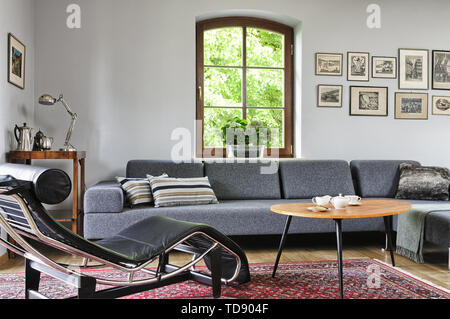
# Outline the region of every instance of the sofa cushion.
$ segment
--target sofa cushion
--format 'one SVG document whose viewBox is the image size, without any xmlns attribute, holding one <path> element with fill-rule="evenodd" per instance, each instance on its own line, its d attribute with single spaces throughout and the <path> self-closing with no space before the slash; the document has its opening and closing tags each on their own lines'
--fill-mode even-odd
<svg viewBox="0 0 450 319">
<path fill-rule="evenodd" d="M 281 199 L 280 185 L 278 173 L 278 163 L 272 161 L 272 165 L 276 165 L 275 169 L 266 171 L 270 164 L 262 163 L 234 163 L 211 163 L 205 162 L 205 174 L 208 178 L 216 195 L 219 200 L 248 199 Z"/>
<path fill-rule="evenodd" d="M 417 166 L 404 163 L 399 165 L 400 175 L 398 187 L 395 197 L 399 199 L 445 200 L 449 200 L 450 171 L 446 168 L 427 166 Z"/>
<path fill-rule="evenodd" d="M 397 190 L 400 173 L 399 172 L 399 165 L 403 163 L 407 163 L 415 165 L 421 165 L 417 162 L 408 160 L 357 160 L 351 161 L 350 165 L 353 177 L 356 182 L 356 190 L 359 196 L 368 198 L 373 197 L 379 197 L 394 198 Z"/>
<path fill-rule="evenodd" d="M 287 203 L 310 202 L 310 199 L 294 199 L 290 200 L 278 199 L 259 200 L 227 200 L 215 205 L 210 205 L 175 207 L 165 207 L 157 208 L 149 206 L 143 206 L 133 209 L 127 208 L 120 214 L 86 214 L 84 233 L 87 239 L 98 239 L 113 236 L 124 229 L 151 216 L 164 216 L 184 221 L 208 224 L 227 235 L 282 235 L 287 216 L 271 212 L 270 207 L 277 204 Z M 333 220 L 306 218 L 297 217 L 292 219 L 289 234 L 304 233 L 335 233 L 335 224 Z M 368 218 L 347 220 L 343 224 L 343 231 L 384 231 L 383 218 Z"/>
<path fill-rule="evenodd" d="M 152 201 L 152 195 L 148 179 L 144 178 L 132 178 L 116 177 L 117 182 L 119 183 L 126 196 L 127 201 L 131 207 L 141 204 L 150 204 Z"/>
<path fill-rule="evenodd" d="M 196 205 L 217 204 L 218 201 L 211 186 L 207 177 L 187 178 L 155 177 L 147 175 L 155 203 L 155 207 L 185 206 L 190 205 Z"/>
<path fill-rule="evenodd" d="M 280 173 L 284 198 L 288 199 L 303 198 L 311 198 L 315 196 L 326 195 L 335 196 L 339 194 L 347 195 L 351 195 L 355 194 L 353 183 L 349 166 L 346 161 L 338 160 L 287 160 L 280 162 Z"/>
<path fill-rule="evenodd" d="M 157 176 L 161 175 L 165 173 L 172 177 L 183 178 L 200 177 L 204 176 L 203 164 L 201 162 L 187 163 L 176 163 L 172 161 L 158 160 L 133 160 L 128 162 L 126 170 L 126 176 L 129 178 L 145 178 L 147 174 L 150 175 Z"/>
</svg>

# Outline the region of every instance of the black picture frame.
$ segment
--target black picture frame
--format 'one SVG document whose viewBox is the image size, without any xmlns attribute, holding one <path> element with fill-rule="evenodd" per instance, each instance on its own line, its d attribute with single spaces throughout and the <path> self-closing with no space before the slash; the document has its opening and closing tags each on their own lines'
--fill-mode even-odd
<svg viewBox="0 0 450 319">
<path fill-rule="evenodd" d="M 450 114 L 450 96 L 441 96 L 433 95 L 431 99 L 431 103 L 432 115 L 440 115 L 449 116 Z M 442 108 L 436 106 L 436 105 L 439 100 L 444 100 L 440 102 L 445 106 Z"/>
<path fill-rule="evenodd" d="M 436 53 L 441 53 L 448 54 L 450 58 L 450 51 L 444 50 L 432 50 L 432 78 L 431 76 L 432 88 L 434 90 L 450 90 L 450 74 L 448 74 L 448 82 L 445 82 L 449 84 L 448 85 L 447 87 L 441 87 L 437 86 L 435 82 L 436 70 Z"/>
<path fill-rule="evenodd" d="M 388 87 L 376 86 L 350 86 L 349 93 L 349 116 L 370 116 L 387 117 L 389 113 L 389 104 L 388 106 L 389 98 L 388 100 L 389 95 L 389 91 Z M 381 97 L 384 102 L 384 107 L 382 108 L 382 112 L 377 112 L 373 110 L 361 111 L 355 111 L 356 102 L 358 106 L 358 110 L 360 110 L 360 100 L 361 96 L 358 93 L 358 101 L 356 101 L 355 90 L 358 89 L 361 91 L 372 89 L 377 90 L 382 93 Z M 369 93 L 374 93 L 372 92 L 366 92 Z"/>
<path fill-rule="evenodd" d="M 317 85 L 317 107 L 322 108 L 326 107 L 333 108 L 342 108 L 343 104 L 343 85 L 342 85 L 321 84 Z M 321 87 L 330 87 L 338 88 L 340 97 L 339 102 L 336 102 L 333 106 L 333 103 L 331 101 L 329 105 L 322 104 L 320 92 Z"/>
<path fill-rule="evenodd" d="M 315 54 L 315 75 L 318 76 L 342 76 L 343 74 L 343 54 L 341 53 L 329 53 L 319 52 Z M 339 64 L 339 73 L 327 72 L 320 72 L 319 69 L 319 59 L 320 55 L 322 55 L 326 56 L 326 55 L 338 57 L 340 61 Z"/>
<path fill-rule="evenodd" d="M 351 52 L 347 52 L 347 81 L 360 82 L 369 82 L 370 78 L 370 53 L 368 52 L 357 52 L 349 51 Z M 351 75 L 351 72 L 352 64 L 350 60 L 351 59 L 351 55 L 360 55 L 365 57 L 365 75 L 363 76 L 359 76 Z"/>
<path fill-rule="evenodd" d="M 383 79 L 397 79 L 398 75 L 398 64 L 397 57 L 385 56 L 372 56 L 371 59 L 371 76 L 372 78 Z M 393 73 L 392 76 L 375 76 L 374 73 L 376 69 L 375 64 L 375 60 L 378 59 L 383 59 L 387 60 L 389 59 L 393 60 L 394 63 L 393 64 L 395 68 L 395 71 L 391 72 Z"/>
<path fill-rule="evenodd" d="M 11 33 L 8 33 L 8 43 L 7 47 L 8 51 L 7 58 L 8 56 L 7 67 L 7 78 L 8 82 L 21 89 L 25 89 L 26 61 L 26 46 Z M 13 65 L 14 64 L 13 49 L 17 51 L 17 54 L 20 54 L 20 59 L 18 69 L 14 69 L 18 67 Z"/>
<path fill-rule="evenodd" d="M 430 85 L 429 84 L 430 71 L 429 69 L 430 65 L 429 58 L 429 49 L 419 49 L 399 48 L 398 51 L 398 88 L 401 90 L 429 90 Z M 421 82 L 427 85 L 419 86 L 405 86 L 406 80 L 402 81 L 403 76 L 402 76 L 404 72 L 404 68 L 402 63 L 402 52 L 408 52 L 409 50 L 413 54 L 419 52 L 423 52 L 424 56 L 424 63 L 426 67 L 426 79 Z"/>
</svg>

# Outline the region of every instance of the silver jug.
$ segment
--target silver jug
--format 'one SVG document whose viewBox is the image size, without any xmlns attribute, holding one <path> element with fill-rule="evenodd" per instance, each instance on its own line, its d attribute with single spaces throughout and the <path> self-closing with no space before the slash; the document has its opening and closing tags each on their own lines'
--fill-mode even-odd
<svg viewBox="0 0 450 319">
<path fill-rule="evenodd" d="M 43 151 L 44 150 L 51 150 L 53 142 L 53 138 L 51 137 L 42 136 L 40 140 L 40 145 Z"/>
<path fill-rule="evenodd" d="M 26 123 L 21 127 L 15 126 L 14 130 L 14 134 L 18 144 L 16 151 L 32 151 L 33 145 L 32 128 L 27 127 Z"/>
</svg>

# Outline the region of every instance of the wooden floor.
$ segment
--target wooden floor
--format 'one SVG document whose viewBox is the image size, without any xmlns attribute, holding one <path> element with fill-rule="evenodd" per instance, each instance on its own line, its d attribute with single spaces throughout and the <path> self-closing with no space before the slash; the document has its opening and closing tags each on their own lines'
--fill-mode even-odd
<svg viewBox="0 0 450 319">
<path fill-rule="evenodd" d="M 313 235 L 289 235 L 281 258 L 281 262 L 286 261 L 336 260 L 336 240 L 334 234 L 317 234 Z M 398 268 L 445 288 L 450 289 L 450 272 L 448 268 L 448 248 L 441 248 L 425 246 L 425 264 L 417 264 L 399 255 L 395 255 Z M 359 258 L 374 258 L 390 264 L 389 253 L 382 250 L 384 243 L 384 235 L 380 233 L 344 233 L 343 240 L 344 250 L 343 254 L 344 259 Z M 244 237 L 232 237 L 245 251 L 250 263 L 273 263 L 276 257 L 280 236 L 246 236 Z M 18 257 L 12 260 L 4 261 L 0 266 L 0 273 L 15 272 L 24 272 L 23 258 Z M 61 263 L 80 263 L 81 259 L 49 250 L 48 255 Z M 188 260 L 184 253 L 171 256 L 171 263 L 177 264 Z"/>
</svg>

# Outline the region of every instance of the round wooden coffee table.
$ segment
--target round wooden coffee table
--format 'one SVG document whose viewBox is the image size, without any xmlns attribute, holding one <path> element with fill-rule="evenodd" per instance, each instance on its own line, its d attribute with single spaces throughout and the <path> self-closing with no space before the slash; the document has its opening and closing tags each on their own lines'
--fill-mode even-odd
<svg viewBox="0 0 450 319">
<path fill-rule="evenodd" d="M 279 214 L 287 215 L 287 219 L 275 263 L 272 277 L 275 277 L 278 265 L 292 218 L 293 217 L 315 218 L 322 219 L 332 219 L 335 221 L 337 242 L 338 265 L 339 275 L 340 298 L 344 298 L 343 289 L 342 245 L 342 220 L 347 219 L 368 218 L 383 217 L 384 221 L 387 240 L 388 249 L 390 253 L 392 265 L 395 266 L 391 233 L 392 229 L 392 216 L 398 214 L 411 210 L 411 204 L 407 202 L 395 200 L 362 200 L 360 206 L 349 206 L 343 209 L 334 209 L 331 205 L 325 206 L 331 209 L 325 212 L 313 212 L 307 209 L 315 205 L 311 203 L 292 203 L 273 205 L 270 210 Z"/>
</svg>

